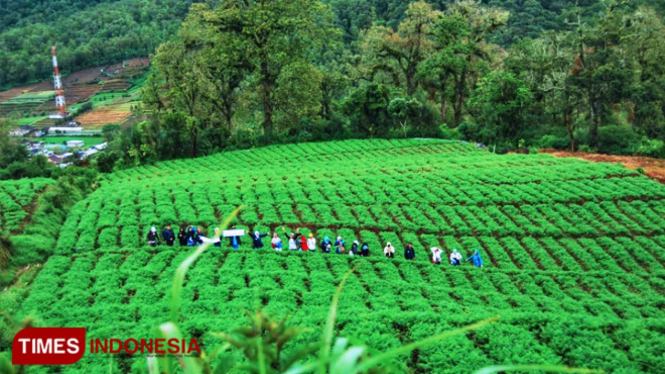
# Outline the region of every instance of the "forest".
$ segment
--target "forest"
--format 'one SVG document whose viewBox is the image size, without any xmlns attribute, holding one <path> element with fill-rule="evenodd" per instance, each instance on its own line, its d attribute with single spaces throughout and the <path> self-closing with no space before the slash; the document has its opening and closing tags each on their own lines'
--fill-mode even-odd
<svg viewBox="0 0 665 374">
<path fill-rule="evenodd" d="M 498 153 L 518 150 L 536 152 L 541 148 L 660 157 L 665 157 L 665 89 L 663 3 L 652 0 L 419 1 L 334 0 L 186 2 L 170 0 L 157 3 L 133 0 L 107 2 L 62 0 L 27 8 L 19 1 L 11 2 L 1 17 L 0 50 L 0 85 L 48 77 L 51 60 L 40 57 L 39 50 L 58 43 L 60 64 L 71 70 L 133 56 L 152 55 L 152 68 L 142 95 L 144 121 L 124 130 L 112 125 L 103 131 L 110 146 L 97 160 L 98 169 L 104 172 L 176 158 L 206 156 L 217 152 L 268 144 L 353 138 L 432 137 L 480 142 Z"/>
</svg>

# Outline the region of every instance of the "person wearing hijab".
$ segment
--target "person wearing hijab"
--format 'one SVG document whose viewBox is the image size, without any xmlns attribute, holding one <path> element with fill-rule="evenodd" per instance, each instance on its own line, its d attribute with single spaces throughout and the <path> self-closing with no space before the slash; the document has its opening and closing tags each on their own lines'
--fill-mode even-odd
<svg viewBox="0 0 665 374">
<path fill-rule="evenodd" d="M 158 239 L 156 231 L 156 229 L 153 225 L 147 235 L 147 240 L 149 245 L 153 247 L 154 247 L 157 245 Z"/>
<path fill-rule="evenodd" d="M 358 246 L 359 248 L 359 243 L 356 239 L 353 243 L 351 248 L 349 252 L 349 255 L 357 255 L 361 254 L 358 252 L 360 252 Z"/>
<path fill-rule="evenodd" d="M 390 242 L 387 242 L 387 244 L 385 248 L 384 249 L 384 253 L 385 257 L 392 258 L 394 258 L 394 255 L 395 249 L 391 244 Z"/>
<path fill-rule="evenodd" d="M 338 254 L 342 254 L 344 252 L 344 248 L 345 242 L 343 241 L 341 236 L 338 236 L 336 241 L 335 244 L 336 253 Z"/>
<path fill-rule="evenodd" d="M 404 255 L 406 260 L 415 260 L 415 251 L 413 248 L 413 247 L 412 243 L 409 243 L 405 248 Z"/>
<path fill-rule="evenodd" d="M 361 250 L 360 255 L 364 257 L 368 257 L 369 255 L 369 247 L 367 243 L 365 242 L 364 242 L 361 247 Z"/>
<path fill-rule="evenodd" d="M 264 245 L 262 241 L 262 238 L 267 236 L 269 234 L 260 234 L 258 230 L 254 232 L 254 233 L 251 237 L 253 241 L 253 249 L 259 249 L 263 247 Z"/>
<path fill-rule="evenodd" d="M 199 245 L 204 243 L 203 238 L 202 240 L 203 234 L 203 230 L 200 226 L 199 228 L 195 228 L 195 230 L 197 233 L 197 244 L 199 244 Z"/>
<path fill-rule="evenodd" d="M 309 248 L 306 236 L 304 234 L 300 234 L 299 236 L 299 240 L 300 246 L 301 251 L 308 251 L 309 249 Z"/>
<path fill-rule="evenodd" d="M 432 247 L 431 250 L 433 254 L 432 261 L 432 263 L 439 264 L 441 264 L 442 258 L 441 259 L 441 254 L 442 252 L 440 248 L 436 247 Z"/>
<path fill-rule="evenodd" d="M 288 244 L 289 250 L 297 250 L 297 244 L 295 236 L 295 233 L 291 233 L 289 236 Z"/>
<path fill-rule="evenodd" d="M 273 249 L 275 249 L 277 251 L 281 251 L 282 249 L 282 242 L 277 233 L 275 232 L 273 235 L 272 241 L 271 242 Z"/>
<path fill-rule="evenodd" d="M 478 249 L 475 249 L 473 254 L 466 260 L 469 261 L 471 260 L 474 267 L 483 267 L 483 263 Z"/>
<path fill-rule="evenodd" d="M 462 257 L 461 253 L 458 252 L 457 249 L 453 249 L 452 253 L 450 255 L 450 261 L 451 265 L 456 266 L 462 265 L 461 264 Z"/>
<path fill-rule="evenodd" d="M 214 230 L 214 234 L 215 238 L 213 241 L 215 247 L 221 247 L 221 243 L 220 230 L 219 228 L 215 228 Z M 233 246 L 233 243 L 230 244 Z M 236 247 L 233 248 L 237 249 Z M 233 242 L 232 240 L 231 242 Z"/>
<path fill-rule="evenodd" d="M 178 239 L 180 246 L 186 246 L 187 244 L 187 237 L 188 239 L 187 233 L 184 227 L 180 227 L 180 229 L 178 235 Z"/>
<path fill-rule="evenodd" d="M 321 248 L 323 253 L 330 253 L 330 250 L 332 246 L 332 244 L 329 238 L 329 237 L 326 236 L 320 245 Z"/>
<path fill-rule="evenodd" d="M 309 251 L 315 252 L 316 244 L 316 240 L 314 237 L 313 233 L 311 233 L 310 232 L 309 237 L 306 242 Z"/>
<path fill-rule="evenodd" d="M 172 229 L 170 224 L 163 230 L 162 234 L 163 238 L 165 241 L 167 246 L 173 246 L 173 245 L 175 241 L 175 235 Z"/>
<path fill-rule="evenodd" d="M 188 246 L 193 246 L 197 245 L 200 240 L 199 236 L 196 230 L 197 229 L 192 226 L 191 225 L 188 229 L 187 236 L 187 242 Z"/>
<path fill-rule="evenodd" d="M 241 240 L 240 236 L 231 236 L 233 237 L 229 237 L 229 246 L 230 246 L 235 249 L 239 249 L 239 245 L 241 245 Z M 233 226 L 232 229 L 235 230 L 237 226 Z"/>
</svg>

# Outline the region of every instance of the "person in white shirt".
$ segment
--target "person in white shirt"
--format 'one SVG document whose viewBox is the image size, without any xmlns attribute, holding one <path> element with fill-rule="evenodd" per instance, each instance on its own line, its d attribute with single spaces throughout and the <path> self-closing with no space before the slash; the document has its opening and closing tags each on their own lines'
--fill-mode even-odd
<svg viewBox="0 0 665 374">
<path fill-rule="evenodd" d="M 317 242 L 313 235 L 313 233 L 310 233 L 309 236 L 308 240 L 307 238 L 307 243 L 308 251 L 310 251 L 314 252 L 316 247 Z"/>
<path fill-rule="evenodd" d="M 296 250 L 298 249 L 296 239 L 296 235 L 295 233 L 291 233 L 289 237 L 288 246 L 289 244 L 289 250 Z"/>
<path fill-rule="evenodd" d="M 384 249 L 384 255 L 389 258 L 394 258 L 394 255 L 395 249 L 391 244 L 390 242 L 387 242 L 387 244 L 385 248 Z"/>
<path fill-rule="evenodd" d="M 440 248 L 436 247 L 432 247 L 431 250 L 433 254 L 432 261 L 432 263 L 439 264 L 441 263 L 441 254 L 442 252 Z"/>
<path fill-rule="evenodd" d="M 277 251 L 281 251 L 282 249 L 282 242 L 277 233 L 275 232 L 271 241 L 272 247 Z"/>
<path fill-rule="evenodd" d="M 461 265 L 461 261 L 462 257 L 461 253 L 458 252 L 457 249 L 453 249 L 453 251 L 450 255 L 450 259 L 451 265 L 456 266 L 457 266 Z"/>
</svg>

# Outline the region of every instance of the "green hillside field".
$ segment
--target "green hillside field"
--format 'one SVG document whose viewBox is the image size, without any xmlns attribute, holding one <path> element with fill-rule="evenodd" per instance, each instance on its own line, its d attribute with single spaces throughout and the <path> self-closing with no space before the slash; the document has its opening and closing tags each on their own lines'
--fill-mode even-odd
<svg viewBox="0 0 665 374">
<path fill-rule="evenodd" d="M 185 338 L 197 337 L 204 351 L 220 341 L 209 332 L 224 332 L 247 322 L 242 309 L 261 309 L 312 329 L 294 343 L 318 340 L 337 284 L 349 269 L 360 263 L 342 291 L 336 327 L 340 334 L 380 352 L 499 314 L 498 323 L 422 348 L 394 360 L 395 367 L 408 373 L 469 373 L 491 364 L 553 364 L 602 369 L 610 373 L 658 373 L 665 365 L 665 186 L 620 166 L 542 155 L 495 155 L 472 144 L 448 141 L 412 139 L 408 140 L 358 140 L 278 146 L 223 153 L 201 159 L 172 161 L 110 174 L 100 182 L 100 188 L 72 208 L 60 232 L 53 254 L 31 282 L 31 290 L 12 304 L 19 317 L 34 316 L 37 326 L 86 327 L 88 339 L 149 337 L 152 328 L 168 320 L 170 293 L 176 267 L 193 251 L 191 247 L 146 247 L 145 235 L 150 227 L 196 225 L 208 233 L 239 205 L 246 205 L 234 222 L 238 228 L 283 234 L 281 228 L 315 234 L 316 238 L 343 236 L 348 246 L 355 238 L 370 245 L 370 257 L 304 252 L 273 252 L 268 237 L 262 250 L 251 250 L 251 241 L 245 237 L 239 250 L 210 247 L 186 275 L 180 323 Z M 87 353 L 77 365 L 58 367 L 28 367 L 26 373 L 147 373 L 145 356 L 116 355 L 110 363 L 108 355 Z M 448 253 L 455 247 L 467 256 L 477 248 L 483 257 L 484 268 L 430 264 L 431 246 L 440 246 Z M 395 259 L 384 258 L 382 248 L 388 240 L 398 248 Z M 410 241 L 416 249 L 416 261 L 403 259 L 403 247 Z"/>
</svg>

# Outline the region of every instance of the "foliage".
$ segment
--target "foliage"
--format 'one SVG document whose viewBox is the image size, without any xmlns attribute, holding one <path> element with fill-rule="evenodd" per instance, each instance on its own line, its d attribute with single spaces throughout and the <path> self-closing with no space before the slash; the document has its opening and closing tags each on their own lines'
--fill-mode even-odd
<svg viewBox="0 0 665 374">
<path fill-rule="evenodd" d="M 4 68 L 0 72 L 0 86 L 10 83 L 19 83 L 51 77 L 53 70 L 50 59 L 50 48 L 54 43 L 58 49 L 58 60 L 62 72 L 69 73 L 85 68 L 119 62 L 127 58 L 147 56 L 154 52 L 159 43 L 165 42 L 176 30 L 191 1 L 168 0 L 158 3 L 135 0 L 106 1 L 70 0 L 39 2 L 16 0 L 3 1 L 3 11 L 0 17 L 0 62 Z"/>
<path fill-rule="evenodd" d="M 336 352 L 364 346 L 367 358 L 499 314 L 502 322 L 419 349 L 417 354 L 401 354 L 384 362 L 399 370 L 472 372 L 488 365 L 522 364 L 563 365 L 611 370 L 619 366 L 631 374 L 663 365 L 658 349 L 664 315 L 661 274 L 665 271 L 665 191 L 661 185 L 617 165 L 556 158 L 546 155 L 497 155 L 460 141 L 374 139 L 277 146 L 225 153 L 193 160 L 176 160 L 105 175 L 97 191 L 71 208 L 59 234 L 54 253 L 32 283 L 31 291 L 11 310 L 19 310 L 15 320 L 31 315 L 39 316 L 40 325 L 86 325 L 90 338 L 145 336 L 146 326 L 160 326 L 169 313 L 173 282 L 165 281 L 192 252 L 178 247 L 146 247 L 145 234 L 150 226 L 195 225 L 207 233 L 239 204 L 248 204 L 231 223 L 245 230 L 282 233 L 281 226 L 317 237 L 342 235 L 348 243 L 357 240 L 369 243 L 370 257 L 284 251 L 252 250 L 250 241 L 243 240 L 239 251 L 225 247 L 205 250 L 183 278 L 178 328 L 181 336 L 199 338 L 212 368 L 231 358 L 240 365 L 249 363 L 242 352 L 233 350 L 212 359 L 212 348 L 225 342 L 208 332 L 232 332 L 244 310 L 263 310 L 265 315 L 290 316 L 290 325 L 312 328 L 292 339 L 279 356 L 286 357 L 320 338 L 329 303 L 342 276 L 361 261 L 366 261 L 348 280 L 340 297 L 335 333 L 347 338 Z M 479 248 L 486 266 L 479 270 L 466 263 L 458 268 L 430 263 L 432 245 L 448 251 L 455 247 L 465 256 Z M 106 370 L 110 363 L 100 355 L 85 355 L 82 362 L 69 370 Z M 115 370 L 144 372 L 145 360 L 125 356 L 110 364 Z M 402 247 L 412 241 L 417 254 L 415 261 L 403 260 Z M 382 250 L 388 240 L 397 248 L 395 259 L 384 259 Z M 464 351 L 471 359 L 462 361 L 441 352 Z"/>
</svg>

